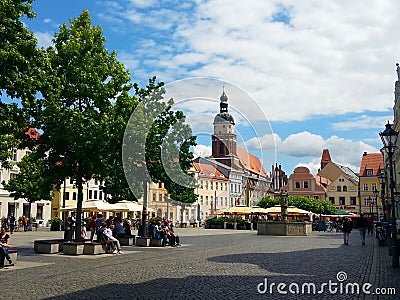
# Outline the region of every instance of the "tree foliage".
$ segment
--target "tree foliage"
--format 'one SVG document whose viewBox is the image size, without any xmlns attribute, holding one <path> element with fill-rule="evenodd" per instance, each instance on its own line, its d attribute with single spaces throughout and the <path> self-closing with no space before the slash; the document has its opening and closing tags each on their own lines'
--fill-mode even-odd
<svg viewBox="0 0 400 300">
<path fill-rule="evenodd" d="M 24 24 L 21 20 L 22 17 L 32 18 L 36 15 L 32 12 L 32 5 L 33 0 L 18 0 L 12 1 L 4 0 L 0 0 L 0 110 L 0 161 L 4 167 L 10 167 L 7 161 L 11 156 L 14 149 L 24 147 L 22 141 L 26 138 L 24 134 L 29 127 L 28 120 L 29 118 L 24 114 L 24 110 L 13 103 L 9 104 L 1 101 L 6 97 L 19 99 L 23 102 L 30 102 L 35 99 L 35 95 L 38 89 L 37 82 L 38 84 L 37 76 L 40 72 L 41 57 L 39 49 L 36 48 L 37 42 L 32 32 L 26 28 Z"/>
<path fill-rule="evenodd" d="M 333 214 L 337 211 L 333 204 L 325 200 L 318 199 L 305 197 L 301 196 L 288 196 L 288 205 L 293 206 L 318 214 Z M 281 198 L 277 197 L 273 199 L 266 197 L 262 198 L 257 205 L 261 207 L 266 208 L 276 205 L 280 205 L 280 199 Z"/>
</svg>

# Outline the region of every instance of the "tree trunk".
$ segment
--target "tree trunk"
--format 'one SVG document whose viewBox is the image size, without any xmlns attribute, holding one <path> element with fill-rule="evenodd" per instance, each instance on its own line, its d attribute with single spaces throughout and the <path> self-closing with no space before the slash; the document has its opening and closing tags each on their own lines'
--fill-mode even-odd
<svg viewBox="0 0 400 300">
<path fill-rule="evenodd" d="M 83 194 L 83 176 L 82 167 L 80 161 L 78 161 L 78 168 L 76 181 L 78 192 L 76 217 L 75 238 L 76 241 L 81 241 L 82 239 L 81 235 L 82 217 Z"/>
</svg>

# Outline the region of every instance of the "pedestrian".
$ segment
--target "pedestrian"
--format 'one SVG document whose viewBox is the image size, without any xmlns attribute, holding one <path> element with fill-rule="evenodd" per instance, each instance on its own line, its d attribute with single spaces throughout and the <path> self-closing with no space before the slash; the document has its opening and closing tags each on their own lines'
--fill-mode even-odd
<svg viewBox="0 0 400 300">
<path fill-rule="evenodd" d="M 94 215 L 91 218 L 90 222 L 89 220 L 90 233 L 91 231 L 90 237 L 90 241 L 93 241 L 94 235 L 96 231 L 96 215 Z"/>
<path fill-rule="evenodd" d="M 14 265 L 8 253 L 8 250 L 10 246 L 10 236 L 7 234 L 6 233 L 4 228 L 1 228 L 0 233 L 0 268 L 3 268 L 4 266 L 4 260 L 7 259 L 9 263 L 9 266 L 13 266 Z"/>
<path fill-rule="evenodd" d="M 24 231 L 25 232 L 27 232 L 29 229 L 29 219 L 25 216 L 23 216 L 22 223 L 23 223 Z"/>
<path fill-rule="evenodd" d="M 65 239 L 69 241 L 72 241 L 74 236 L 74 232 L 76 224 L 75 212 L 72 212 L 70 216 L 67 218 L 66 222 L 66 226 Z"/>
<path fill-rule="evenodd" d="M 344 241 L 344 245 L 348 245 L 349 243 L 349 236 L 353 228 L 353 224 L 352 221 L 348 218 L 343 217 L 342 225 L 342 229 Z"/>
<path fill-rule="evenodd" d="M 363 245 L 365 245 L 365 239 L 366 233 L 368 226 L 368 224 L 367 215 L 365 215 L 361 213 L 360 217 L 357 222 L 357 224 L 356 224 L 359 231 L 360 236 L 362 244 Z"/>
<path fill-rule="evenodd" d="M 373 235 L 374 219 L 370 216 L 367 217 L 368 225 L 368 235 L 371 235 L 369 234 Z"/>
<path fill-rule="evenodd" d="M 9 217 L 9 223 L 10 233 L 13 234 L 15 226 L 15 221 L 16 221 L 15 217 L 13 213 L 11 213 Z"/>
</svg>

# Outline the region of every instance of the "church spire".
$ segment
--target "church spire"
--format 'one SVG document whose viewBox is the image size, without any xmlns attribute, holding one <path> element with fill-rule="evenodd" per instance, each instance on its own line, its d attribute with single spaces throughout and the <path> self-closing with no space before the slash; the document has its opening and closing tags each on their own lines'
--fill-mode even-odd
<svg viewBox="0 0 400 300">
<path fill-rule="evenodd" d="M 220 113 L 228 113 L 228 99 L 227 94 L 226 96 L 224 89 L 224 85 L 223 87 L 223 91 L 220 97 Z"/>
</svg>

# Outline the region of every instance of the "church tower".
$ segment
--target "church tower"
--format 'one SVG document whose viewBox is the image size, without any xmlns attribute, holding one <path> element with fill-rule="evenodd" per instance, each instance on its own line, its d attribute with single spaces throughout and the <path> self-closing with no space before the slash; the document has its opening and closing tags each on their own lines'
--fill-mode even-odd
<svg viewBox="0 0 400 300">
<path fill-rule="evenodd" d="M 234 166 L 234 160 L 237 160 L 236 145 L 236 136 L 234 132 L 234 127 L 235 123 L 233 118 L 228 112 L 228 98 L 223 88 L 223 92 L 220 98 L 220 112 L 215 116 L 213 124 L 214 128 L 214 133 L 212 136 L 212 157 L 220 162 L 230 166 Z"/>
</svg>

